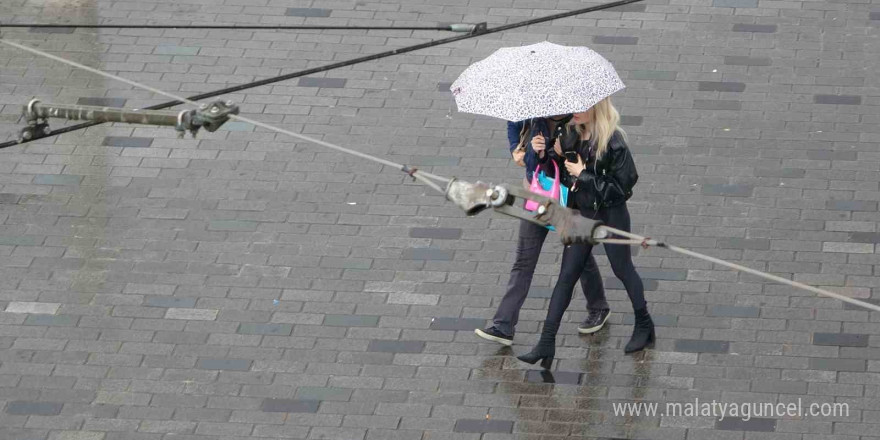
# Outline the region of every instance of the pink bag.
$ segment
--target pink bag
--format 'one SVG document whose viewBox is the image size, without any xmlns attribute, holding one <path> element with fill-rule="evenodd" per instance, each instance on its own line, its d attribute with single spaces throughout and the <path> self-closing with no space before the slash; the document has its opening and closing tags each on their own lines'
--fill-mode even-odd
<svg viewBox="0 0 880 440">
<path fill-rule="evenodd" d="M 561 192 L 559 176 L 560 176 L 558 166 L 555 161 L 551 160 L 554 166 L 555 172 L 555 176 L 551 186 L 549 189 L 545 189 L 541 184 L 541 179 L 540 177 L 544 175 L 543 171 L 538 172 L 538 169 L 533 175 L 533 179 L 530 186 L 529 191 L 541 195 L 560 201 Z M 531 200 L 527 200 L 524 207 L 529 211 L 534 211 L 538 208 L 539 203 Z"/>
</svg>

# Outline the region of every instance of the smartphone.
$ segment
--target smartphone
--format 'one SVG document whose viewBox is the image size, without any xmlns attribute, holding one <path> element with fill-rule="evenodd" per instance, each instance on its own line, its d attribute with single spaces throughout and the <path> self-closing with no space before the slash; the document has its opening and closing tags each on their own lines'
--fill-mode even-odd
<svg viewBox="0 0 880 440">
<path fill-rule="evenodd" d="M 572 151 L 565 151 L 564 154 L 566 161 L 577 163 L 578 161 L 578 155 L 576 152 Z"/>
</svg>

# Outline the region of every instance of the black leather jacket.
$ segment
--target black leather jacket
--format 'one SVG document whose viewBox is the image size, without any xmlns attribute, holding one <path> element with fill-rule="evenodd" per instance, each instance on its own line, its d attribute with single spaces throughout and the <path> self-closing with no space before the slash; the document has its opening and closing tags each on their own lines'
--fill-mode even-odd
<svg viewBox="0 0 880 440">
<path fill-rule="evenodd" d="M 564 165 L 564 157 L 557 156 L 552 148 L 548 148 L 549 154 L 545 155 L 544 161 L 555 160 L 559 166 L 561 182 L 570 188 L 575 187 L 569 195 L 569 207 L 594 211 L 623 204 L 632 196 L 632 190 L 639 179 L 634 161 L 621 133 L 617 130 L 611 137 L 605 154 L 596 162 L 593 143 L 579 141 L 579 136 L 575 130 L 570 130 L 562 136 L 562 151 L 576 151 L 586 164 L 586 169 L 577 177 L 569 175 Z"/>
</svg>

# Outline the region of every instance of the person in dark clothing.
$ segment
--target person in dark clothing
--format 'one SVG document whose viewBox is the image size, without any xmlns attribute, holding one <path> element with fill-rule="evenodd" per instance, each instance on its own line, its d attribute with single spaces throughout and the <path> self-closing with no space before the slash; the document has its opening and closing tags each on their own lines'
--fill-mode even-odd
<svg viewBox="0 0 880 440">
<path fill-rule="evenodd" d="M 520 224 L 516 255 L 516 259 L 512 268 L 506 292 L 493 318 L 493 324 L 485 329 L 475 329 L 476 334 L 485 339 L 511 346 L 520 310 L 527 296 L 543 244 L 549 232 L 547 228 L 522 220 Z M 525 188 L 533 178 L 538 164 L 546 154 L 545 146 L 571 117 L 540 118 L 519 122 L 508 122 L 508 138 L 510 145 L 510 151 L 515 162 L 526 168 Z M 594 298 L 594 302 L 588 303 L 589 316 L 597 315 L 598 311 L 608 309 L 600 272 L 593 256 L 588 254 L 586 259 L 581 263 L 579 276 L 585 296 Z M 588 326 L 584 325 L 578 330 L 583 333 L 591 333 L 601 329 L 605 321 L 594 321 Z M 554 173 L 551 169 L 548 176 Z"/>
<path fill-rule="evenodd" d="M 620 116 L 608 97 L 585 112 L 575 114 L 570 127 L 555 146 L 541 161 L 555 160 L 564 172 L 560 179 L 570 187 L 570 207 L 577 209 L 584 217 L 602 220 L 606 225 L 630 232 L 630 218 L 626 204 L 638 179 L 634 162 L 625 140 L 625 133 L 618 127 Z M 591 258 L 592 244 L 576 244 L 565 247 L 558 281 L 553 292 L 539 343 L 531 352 L 517 358 L 532 365 L 540 360 L 543 367 L 549 369 L 555 354 L 555 338 L 563 316 L 571 300 L 573 287 L 585 264 Z M 614 274 L 624 284 L 635 314 L 635 324 L 632 336 L 625 348 L 626 353 L 640 351 L 655 340 L 653 323 L 647 309 L 642 281 L 633 265 L 629 246 L 605 244 L 605 250 Z M 591 291 L 587 299 L 589 304 L 605 302 L 604 292 Z M 609 313 L 607 309 L 596 315 L 591 315 L 588 320 L 604 321 Z"/>
</svg>

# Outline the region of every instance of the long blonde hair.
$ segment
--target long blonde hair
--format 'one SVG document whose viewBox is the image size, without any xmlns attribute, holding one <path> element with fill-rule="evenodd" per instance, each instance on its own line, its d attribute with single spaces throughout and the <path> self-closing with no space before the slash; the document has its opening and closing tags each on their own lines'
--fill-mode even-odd
<svg viewBox="0 0 880 440">
<path fill-rule="evenodd" d="M 600 159 L 607 150 L 609 141 L 617 130 L 625 140 L 627 135 L 620 126 L 620 114 L 612 103 L 610 97 L 606 97 L 592 107 L 592 120 L 589 126 L 590 138 L 596 149 L 596 160 Z M 577 124 L 573 126 L 582 139 L 588 128 L 583 124 Z"/>
<path fill-rule="evenodd" d="M 528 135 L 531 130 L 531 120 L 527 120 L 523 125 L 520 132 L 519 138 L 519 142 L 516 149 L 522 149 L 525 151 L 526 146 L 531 139 Z"/>
</svg>

